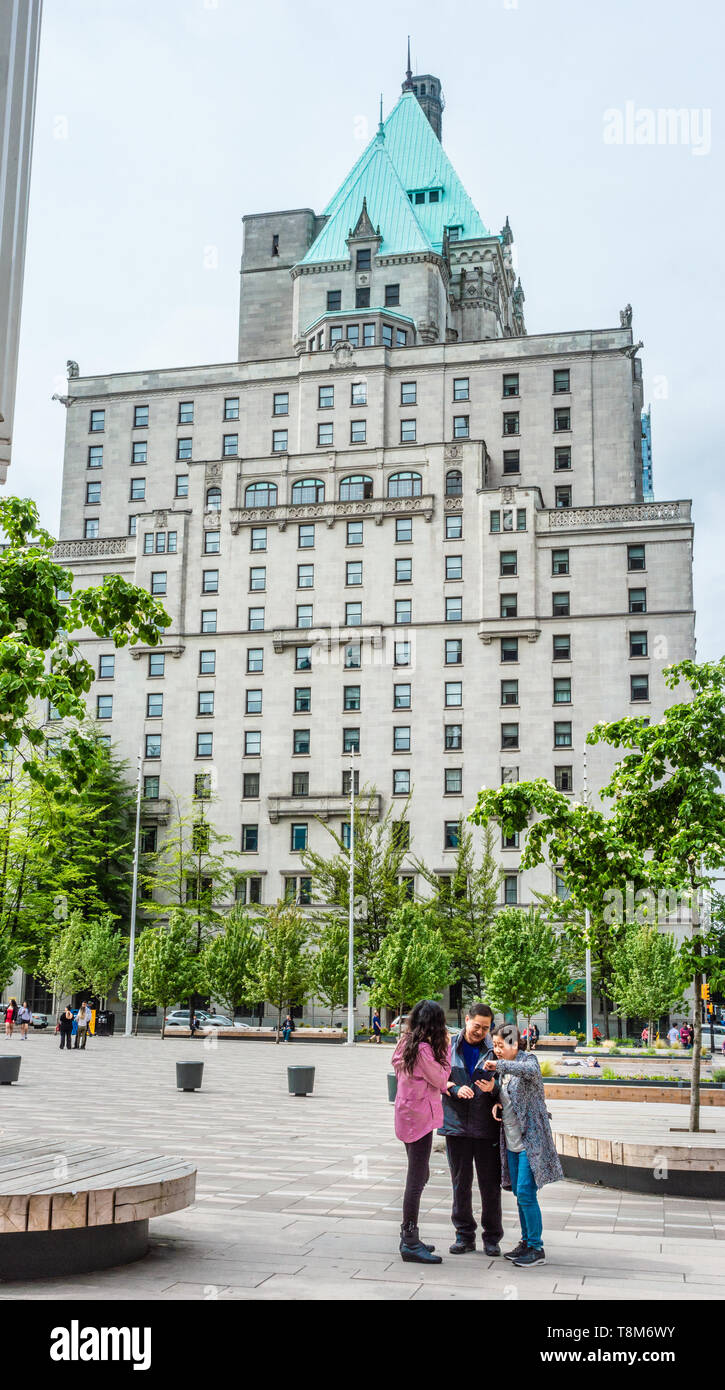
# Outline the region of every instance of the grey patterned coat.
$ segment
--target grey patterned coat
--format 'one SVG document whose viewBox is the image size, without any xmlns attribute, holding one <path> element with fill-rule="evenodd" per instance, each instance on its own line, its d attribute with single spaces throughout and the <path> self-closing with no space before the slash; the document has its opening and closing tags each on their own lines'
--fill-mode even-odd
<svg viewBox="0 0 725 1390">
<path fill-rule="evenodd" d="M 522 1052 L 513 1060 L 496 1059 L 496 1074 L 499 1079 L 510 1072 L 508 1092 L 512 1107 L 521 1127 L 525 1147 L 537 1189 L 564 1176 L 552 1136 L 546 1104 L 543 1080 L 536 1057 L 531 1053 Z M 508 1169 L 503 1124 L 500 1137 L 501 1153 L 502 1187 L 510 1189 L 511 1185 Z"/>
</svg>

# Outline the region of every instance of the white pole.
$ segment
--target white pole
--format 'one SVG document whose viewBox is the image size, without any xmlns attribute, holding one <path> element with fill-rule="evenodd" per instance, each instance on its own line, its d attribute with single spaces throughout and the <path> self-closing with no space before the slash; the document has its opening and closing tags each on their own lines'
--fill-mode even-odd
<svg viewBox="0 0 725 1390">
<path fill-rule="evenodd" d="M 588 906 L 585 910 L 585 932 L 586 936 L 585 969 L 586 1011 L 586 1042 L 588 1046 L 593 1045 L 593 1014 L 592 991 L 592 964 L 590 942 L 590 911 Z M 588 805 L 587 761 L 586 748 L 585 744 L 583 756 L 583 786 L 584 802 Z"/>
<path fill-rule="evenodd" d="M 348 886 L 349 898 L 348 927 L 348 992 L 347 1015 L 347 1046 L 355 1046 L 354 937 L 354 811 L 355 803 L 354 780 L 354 752 L 351 751 L 350 772 L 350 825 L 349 848 L 349 882 Z"/>
<path fill-rule="evenodd" d="M 142 757 L 143 747 L 142 742 L 139 746 L 137 769 L 137 785 L 135 831 L 130 928 L 129 961 L 128 973 L 125 1030 L 125 1037 L 132 1036 L 133 1026 L 133 986 L 138 882 L 142 772 Z"/>
</svg>

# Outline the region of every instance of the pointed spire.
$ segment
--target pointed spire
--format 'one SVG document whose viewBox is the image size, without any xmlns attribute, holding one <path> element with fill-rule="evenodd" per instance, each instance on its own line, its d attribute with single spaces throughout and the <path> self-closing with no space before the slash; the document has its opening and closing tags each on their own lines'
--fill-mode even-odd
<svg viewBox="0 0 725 1390">
<path fill-rule="evenodd" d="M 407 60 L 406 79 L 402 87 L 402 91 L 413 90 L 411 61 L 410 52 L 410 36 L 408 36 L 407 47 Z"/>
<path fill-rule="evenodd" d="M 383 96 L 381 92 L 380 96 L 379 111 L 379 121 L 377 131 L 377 136 L 379 140 L 384 140 L 385 136 L 385 133 L 383 121 Z"/>
</svg>

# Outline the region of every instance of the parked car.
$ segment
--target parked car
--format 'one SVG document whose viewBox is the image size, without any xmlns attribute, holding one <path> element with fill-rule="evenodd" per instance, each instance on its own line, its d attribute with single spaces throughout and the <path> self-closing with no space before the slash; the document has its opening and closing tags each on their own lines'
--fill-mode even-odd
<svg viewBox="0 0 725 1390">
<path fill-rule="evenodd" d="M 165 1027 L 181 1027 L 188 1028 L 190 1023 L 190 1010 L 186 1009 L 179 1009 L 172 1011 L 166 1015 L 165 1022 Z M 204 1026 L 207 1020 L 210 1016 L 207 1012 L 200 1010 L 195 1010 L 195 1016 L 201 1026 Z"/>
<path fill-rule="evenodd" d="M 397 1016 L 390 1025 L 390 1031 L 400 1033 L 407 1026 L 409 1015 L 405 1014 L 406 1015 Z"/>
<path fill-rule="evenodd" d="M 50 1015 L 43 1013 L 33 1012 L 31 1018 L 31 1027 L 39 1029 L 43 1029 L 49 1026 L 50 1020 Z"/>
</svg>

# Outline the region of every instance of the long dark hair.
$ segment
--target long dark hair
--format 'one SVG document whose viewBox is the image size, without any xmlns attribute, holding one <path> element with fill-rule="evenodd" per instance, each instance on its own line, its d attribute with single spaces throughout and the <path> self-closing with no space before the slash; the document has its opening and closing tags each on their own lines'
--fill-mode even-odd
<svg viewBox="0 0 725 1390">
<path fill-rule="evenodd" d="M 429 1042 L 438 1064 L 445 1064 L 448 1051 L 448 1037 L 446 1025 L 445 1013 L 440 1004 L 429 1000 L 422 1000 L 415 1005 L 409 1016 L 407 1033 L 405 1035 L 402 1062 L 403 1070 L 409 1074 L 413 1072 L 421 1042 Z"/>
</svg>

